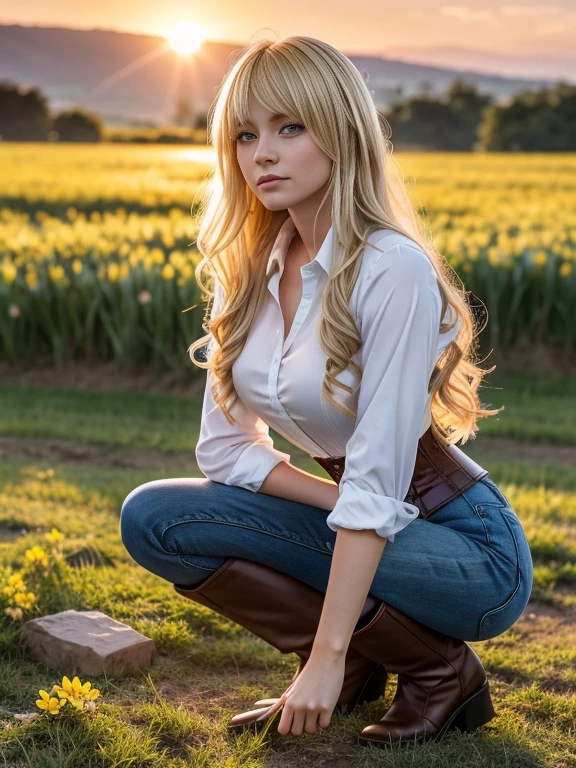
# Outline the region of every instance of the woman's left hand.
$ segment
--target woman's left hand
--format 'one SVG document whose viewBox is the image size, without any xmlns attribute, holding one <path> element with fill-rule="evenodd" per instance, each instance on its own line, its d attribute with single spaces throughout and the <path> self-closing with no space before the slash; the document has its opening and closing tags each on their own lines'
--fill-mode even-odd
<svg viewBox="0 0 576 768">
<path fill-rule="evenodd" d="M 277 702 L 269 707 L 261 717 L 269 718 L 277 709 L 284 708 L 277 731 L 282 735 L 301 735 L 303 731 L 315 734 L 318 724 L 320 728 L 326 728 L 330 723 L 332 714 L 342 690 L 345 671 L 345 655 L 332 656 L 313 650 L 309 659 L 297 678 L 286 690 Z"/>
</svg>

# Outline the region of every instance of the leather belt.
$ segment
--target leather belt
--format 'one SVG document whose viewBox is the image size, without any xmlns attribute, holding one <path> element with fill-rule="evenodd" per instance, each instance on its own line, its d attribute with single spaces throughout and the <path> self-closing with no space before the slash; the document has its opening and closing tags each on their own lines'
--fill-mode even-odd
<svg viewBox="0 0 576 768">
<path fill-rule="evenodd" d="M 430 427 L 419 439 L 414 471 L 409 489 L 404 501 L 414 505 L 420 510 L 419 517 L 428 518 L 441 507 L 458 496 L 489 473 L 455 445 L 438 443 Z M 345 457 L 333 458 L 311 457 L 320 464 L 335 482 L 339 483 L 345 468 Z"/>
</svg>

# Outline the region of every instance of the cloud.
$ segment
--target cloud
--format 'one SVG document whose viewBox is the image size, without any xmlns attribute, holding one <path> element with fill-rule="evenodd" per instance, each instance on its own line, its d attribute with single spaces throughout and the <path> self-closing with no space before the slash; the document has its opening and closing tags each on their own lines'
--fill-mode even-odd
<svg viewBox="0 0 576 768">
<path fill-rule="evenodd" d="M 566 12 L 566 8 L 559 6 L 543 6 L 545 5 L 535 6 L 505 5 L 500 8 L 499 11 L 502 15 L 514 17 L 529 17 L 552 16 L 556 16 Z"/>
<path fill-rule="evenodd" d="M 444 15 L 453 17 L 464 23 L 471 23 L 484 22 L 496 26 L 500 26 L 500 21 L 497 16 L 493 11 L 485 10 L 479 10 L 468 8 L 464 6 L 458 6 L 450 5 L 450 6 L 440 6 L 440 12 Z"/>
<path fill-rule="evenodd" d="M 552 17 L 556 19 L 561 16 L 564 23 L 573 15 L 571 11 L 563 6 L 553 5 L 547 6 L 541 5 L 535 6 L 505 5 L 494 10 L 473 8 L 461 5 L 444 5 L 439 8 L 441 14 L 452 17 L 463 23 L 471 24 L 484 23 L 496 27 L 501 27 L 503 22 L 507 22 L 512 19 L 538 19 L 543 20 Z M 550 21 L 548 27 L 556 32 L 560 27 L 561 21 Z"/>
</svg>

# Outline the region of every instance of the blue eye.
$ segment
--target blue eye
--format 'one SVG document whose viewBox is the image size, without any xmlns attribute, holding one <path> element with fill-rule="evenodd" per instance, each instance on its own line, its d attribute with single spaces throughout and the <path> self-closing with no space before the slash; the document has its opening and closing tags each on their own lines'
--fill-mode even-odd
<svg viewBox="0 0 576 768">
<path fill-rule="evenodd" d="M 289 123 L 282 126 L 281 131 L 288 127 L 296 127 L 301 129 L 305 129 L 303 125 L 296 123 Z M 255 135 L 248 131 L 243 131 L 236 135 L 236 140 L 239 141 L 244 134 L 248 134 Z M 291 133 L 287 135 L 295 135 Z M 244 142 L 240 141 L 242 143 L 246 143 Z M 298 131 L 295 132 L 298 133 Z"/>
<path fill-rule="evenodd" d="M 287 127 L 295 127 L 304 129 L 304 126 L 296 123 L 290 123 L 283 126 L 282 130 Z"/>
</svg>

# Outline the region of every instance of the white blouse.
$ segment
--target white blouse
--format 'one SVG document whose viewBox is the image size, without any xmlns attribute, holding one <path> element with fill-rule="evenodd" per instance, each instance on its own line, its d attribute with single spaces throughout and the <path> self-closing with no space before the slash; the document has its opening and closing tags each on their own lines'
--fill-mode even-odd
<svg viewBox="0 0 576 768">
<path fill-rule="evenodd" d="M 353 357 L 364 372 L 360 385 L 350 367 L 336 378 L 354 389 L 352 394 L 335 387 L 335 397 L 357 413 L 355 422 L 320 397 L 326 359 L 318 338 L 321 302 L 332 260 L 334 233 L 331 227 L 314 259 L 301 267 L 302 296 L 288 336 L 283 342 L 284 324 L 279 302 L 279 284 L 288 247 L 296 229 L 290 216 L 279 231 L 267 263 L 268 295 L 252 326 L 245 345 L 232 370 L 233 380 L 239 399 L 231 411 L 239 423 L 231 426 L 213 400 L 207 377 L 202 410 L 200 433 L 195 452 L 199 469 L 211 480 L 257 492 L 272 468 L 281 461 L 290 462 L 290 454 L 275 449 L 269 427 L 309 455 L 323 458 L 345 456 L 345 468 L 339 484 L 339 499 L 326 521 L 329 528 L 372 529 L 393 543 L 395 534 L 419 516 L 419 508 L 404 501 L 409 489 L 416 461 L 418 441 L 431 424 L 428 384 L 437 359 L 457 333 L 461 321 L 447 334 L 439 334 L 441 299 L 436 274 L 425 252 L 406 236 L 384 229 L 373 233 L 361 255 L 362 263 L 350 302 L 363 344 Z M 220 283 L 216 281 L 212 317 L 216 316 L 222 295 Z M 216 342 L 212 338 L 208 346 L 208 355 Z"/>
</svg>

